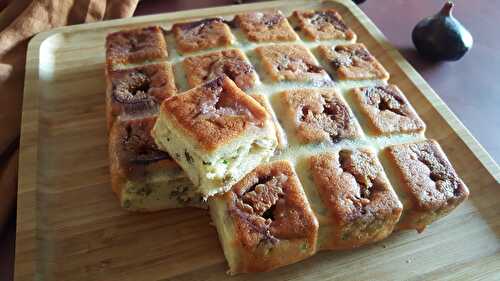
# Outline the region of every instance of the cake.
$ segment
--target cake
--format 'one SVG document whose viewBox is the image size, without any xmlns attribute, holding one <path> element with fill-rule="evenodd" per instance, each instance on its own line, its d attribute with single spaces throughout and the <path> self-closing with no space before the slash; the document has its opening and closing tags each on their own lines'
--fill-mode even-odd
<svg viewBox="0 0 500 281">
<path fill-rule="evenodd" d="M 298 23 L 299 30 L 302 31 L 307 39 L 312 41 L 317 40 L 331 40 L 335 39 L 339 40 L 356 41 L 356 34 L 345 24 L 340 14 L 334 9 L 329 9 L 298 11 L 294 11 L 292 16 Z"/>
<path fill-rule="evenodd" d="M 188 176 L 205 198 L 228 189 L 250 171 L 263 161 L 267 161 L 272 156 L 277 145 L 276 133 L 269 115 L 261 105 L 238 88 L 233 81 L 226 76 L 221 76 L 181 94 L 171 97 L 162 103 L 159 116 L 153 130 L 153 136 L 160 149 L 168 152 L 186 172 Z"/>
<path fill-rule="evenodd" d="M 287 90 L 278 94 L 283 107 L 284 121 L 286 128 L 297 137 L 298 142 L 302 144 L 323 142 L 328 141 L 335 143 L 345 139 L 350 139 L 359 138 L 361 134 L 353 116 L 348 106 L 334 89 L 327 89 L 306 88 L 302 89 Z"/>
<path fill-rule="evenodd" d="M 356 104 L 367 121 L 366 128 L 371 134 L 376 136 L 397 134 L 414 133 L 422 133 L 425 129 L 425 123 L 422 121 L 399 88 L 395 85 L 386 85 L 366 87 L 353 89 L 351 93 Z"/>
<path fill-rule="evenodd" d="M 279 10 L 270 10 L 272 11 L 256 12 L 251 12 L 235 15 L 235 23 L 245 35 L 248 40 L 254 42 L 270 42 L 293 41 L 298 40 L 298 37 L 290 25 L 287 20 Z"/>
<path fill-rule="evenodd" d="M 402 205 L 391 186 L 373 152 L 367 149 L 359 149 L 353 150 L 343 149 L 343 150 L 315 155 L 310 158 L 310 171 L 316 189 L 326 210 L 324 217 L 320 222 L 320 249 L 351 249 L 384 239 L 391 234 L 398 221 L 402 211 Z"/>
<path fill-rule="evenodd" d="M 187 57 L 182 63 L 190 89 L 191 88 L 213 79 L 223 74 L 227 75 L 240 89 L 245 90 L 254 87 L 256 80 L 256 75 L 253 67 L 243 53 L 237 49 L 230 49 L 226 50 L 214 52 L 204 55 Z"/>
<path fill-rule="evenodd" d="M 384 154 L 387 159 L 386 169 L 393 180 L 393 185 L 399 197 L 403 201 L 404 209 L 398 227 L 400 229 L 415 229 L 420 232 L 424 230 L 428 225 L 449 213 L 454 209 L 468 197 L 469 193 L 468 189 L 464 183 L 459 177 L 439 145 L 435 140 L 426 140 L 420 142 L 405 144 L 394 145 L 385 149 Z"/>
<path fill-rule="evenodd" d="M 270 116 L 275 128 L 277 141 L 278 142 L 277 147 L 279 151 L 286 149 L 287 145 L 287 139 L 284 131 L 276 117 L 271 105 L 266 97 L 260 94 L 256 93 L 249 95 L 253 98 L 262 106 L 264 107 L 267 112 Z"/>
<path fill-rule="evenodd" d="M 333 70 L 336 78 L 340 80 L 373 80 L 371 79 L 385 80 L 389 80 L 389 74 L 373 55 L 369 52 L 363 44 L 357 43 L 359 44 L 348 44 L 332 46 L 326 45 L 321 45 L 318 47 L 318 51 L 323 60 L 329 63 Z"/>
<path fill-rule="evenodd" d="M 227 192 L 209 198 L 209 210 L 218 232 L 219 236 L 229 267 L 229 274 L 267 271 L 305 259 L 315 253 L 318 229 L 318 223 L 309 205 L 301 185 L 289 161 L 276 161 L 270 163 L 262 164 L 244 177 Z"/>
<path fill-rule="evenodd" d="M 210 18 L 191 22 L 177 23 L 172 26 L 172 30 L 175 37 L 177 50 L 181 53 L 186 53 L 231 45 L 233 41 L 233 37 L 229 28 L 222 18 Z"/>
</svg>

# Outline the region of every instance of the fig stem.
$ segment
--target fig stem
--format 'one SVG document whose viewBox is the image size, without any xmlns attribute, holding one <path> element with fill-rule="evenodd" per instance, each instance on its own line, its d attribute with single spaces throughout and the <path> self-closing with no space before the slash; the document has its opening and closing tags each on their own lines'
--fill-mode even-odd
<svg viewBox="0 0 500 281">
<path fill-rule="evenodd" d="M 454 5 L 453 1 L 450 0 L 446 2 L 440 12 L 441 15 L 446 16 L 451 16 L 452 14 L 452 10 L 454 6 Z"/>
</svg>

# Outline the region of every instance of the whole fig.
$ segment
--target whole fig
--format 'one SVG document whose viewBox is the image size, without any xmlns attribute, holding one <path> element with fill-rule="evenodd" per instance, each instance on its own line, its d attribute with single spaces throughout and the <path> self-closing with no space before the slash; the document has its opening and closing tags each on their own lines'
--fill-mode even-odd
<svg viewBox="0 0 500 281">
<path fill-rule="evenodd" d="M 414 28 L 412 34 L 412 39 L 415 46 L 419 53 L 433 60 L 441 60 L 454 61 L 460 59 L 473 46 L 473 39 L 470 33 L 452 14 L 452 10 L 454 6 L 453 2 L 447 1 L 441 11 L 433 16 L 421 20 Z"/>
</svg>

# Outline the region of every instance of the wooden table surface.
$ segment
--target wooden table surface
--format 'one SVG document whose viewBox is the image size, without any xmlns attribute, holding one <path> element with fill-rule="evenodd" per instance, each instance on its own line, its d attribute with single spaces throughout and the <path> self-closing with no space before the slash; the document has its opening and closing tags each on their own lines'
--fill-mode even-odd
<svg viewBox="0 0 500 281">
<path fill-rule="evenodd" d="M 500 37 L 496 35 L 496 30 L 500 23 L 500 3 L 491 0 L 457 1 L 455 16 L 467 27 L 474 37 L 474 47 L 464 58 L 457 62 L 443 63 L 433 63 L 422 58 L 414 51 L 410 36 L 413 26 L 422 18 L 438 11 L 443 1 L 427 0 L 416 1 L 394 0 L 369 0 L 360 6 L 392 43 L 427 81 L 497 162 L 500 162 L 500 109 L 500 83 L 498 83 L 500 71 Z M 176 0 L 163 1 L 143 0 L 139 5 L 135 15 L 143 15 L 230 4 L 232 0 L 200 0 L 196 1 Z M 13 271 L 15 228 L 15 217 L 11 217 L 6 232 L 0 235 L 0 280 L 11 280 Z"/>
</svg>

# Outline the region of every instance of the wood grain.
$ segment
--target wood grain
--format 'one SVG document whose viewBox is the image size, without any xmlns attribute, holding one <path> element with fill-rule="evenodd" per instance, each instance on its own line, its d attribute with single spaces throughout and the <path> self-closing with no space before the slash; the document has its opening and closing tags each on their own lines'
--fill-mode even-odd
<svg viewBox="0 0 500 281">
<path fill-rule="evenodd" d="M 226 264 L 214 230 L 205 211 L 190 209 L 173 210 L 149 214 L 132 214 L 121 210 L 109 187 L 109 182 L 104 104 L 104 38 L 107 33 L 130 26 L 160 24 L 168 28 L 172 22 L 210 16 L 229 16 L 240 11 L 279 8 L 286 13 L 293 9 L 334 5 L 363 42 L 391 73 L 393 82 L 399 85 L 428 126 L 427 137 L 438 140 L 461 176 L 471 189 L 471 198 L 451 214 L 419 235 L 414 232 L 398 232 L 383 242 L 354 251 L 320 253 L 305 261 L 269 273 L 235 276 L 233 280 L 259 280 L 263 279 L 292 280 L 352 279 L 359 280 L 403 280 L 441 279 L 445 280 L 500 279 L 500 209 L 500 169 L 427 84 L 386 40 L 366 16 L 350 0 L 335 2 L 283 1 L 213 8 L 61 28 L 37 36 L 29 44 L 21 136 L 15 274 L 15 280 L 165 280 L 226 280 Z"/>
</svg>

